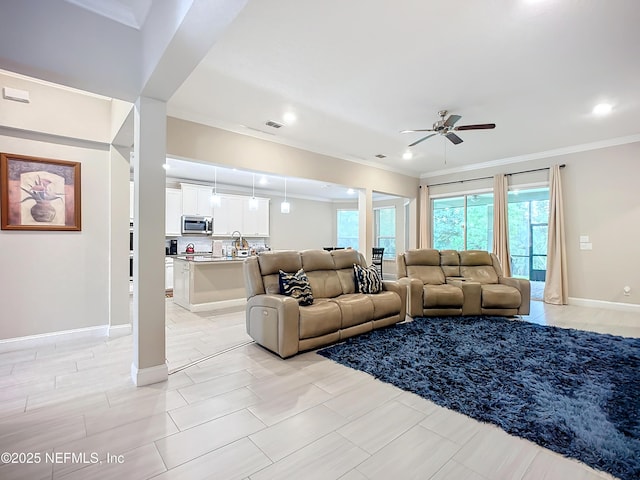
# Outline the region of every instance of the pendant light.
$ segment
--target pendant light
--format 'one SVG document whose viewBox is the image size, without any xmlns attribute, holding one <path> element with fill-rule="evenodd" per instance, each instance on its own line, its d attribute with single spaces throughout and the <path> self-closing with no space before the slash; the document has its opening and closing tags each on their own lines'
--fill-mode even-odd
<svg viewBox="0 0 640 480">
<path fill-rule="evenodd" d="M 217 167 L 214 167 L 214 189 L 213 194 L 211 198 L 211 201 L 212 205 L 216 206 L 220 206 L 221 204 L 221 198 L 218 196 L 217 191 Z"/>
<path fill-rule="evenodd" d="M 249 201 L 249 210 L 250 210 L 254 211 L 258 209 L 258 201 L 255 197 L 255 173 L 253 173 L 252 176 L 252 197 Z"/>
<path fill-rule="evenodd" d="M 281 213 L 286 214 L 290 213 L 290 204 L 287 200 L 287 180 L 285 176 L 284 180 L 285 184 L 284 195 L 284 200 L 281 204 L 280 207 Z"/>
</svg>

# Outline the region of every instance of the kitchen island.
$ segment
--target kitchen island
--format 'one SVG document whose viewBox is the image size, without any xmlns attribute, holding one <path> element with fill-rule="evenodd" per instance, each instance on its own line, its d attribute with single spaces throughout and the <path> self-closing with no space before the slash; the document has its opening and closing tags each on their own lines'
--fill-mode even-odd
<svg viewBox="0 0 640 480">
<path fill-rule="evenodd" d="M 246 294 L 244 284 L 242 266 L 244 258 L 221 258 L 208 255 L 180 255 L 174 258 L 174 275 L 173 302 L 193 312 L 216 310 L 244 306 L 246 302 Z"/>
</svg>

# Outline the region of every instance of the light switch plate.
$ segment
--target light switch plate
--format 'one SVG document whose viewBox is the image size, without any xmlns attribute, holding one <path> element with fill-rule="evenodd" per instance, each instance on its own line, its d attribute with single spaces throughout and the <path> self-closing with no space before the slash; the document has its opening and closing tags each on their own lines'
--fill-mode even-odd
<svg viewBox="0 0 640 480">
<path fill-rule="evenodd" d="M 580 243 L 580 249 L 583 250 L 592 250 L 592 243 L 584 242 L 582 243 Z"/>
<path fill-rule="evenodd" d="M 580 243 L 588 243 L 589 241 L 589 236 L 587 235 L 581 235 L 580 238 Z"/>
</svg>

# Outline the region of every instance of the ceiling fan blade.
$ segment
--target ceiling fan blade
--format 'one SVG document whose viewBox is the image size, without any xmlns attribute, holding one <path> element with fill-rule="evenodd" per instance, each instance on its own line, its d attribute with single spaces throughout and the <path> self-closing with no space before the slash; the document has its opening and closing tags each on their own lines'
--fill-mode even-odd
<svg viewBox="0 0 640 480">
<path fill-rule="evenodd" d="M 489 123 L 491 124 L 485 124 L 467 125 L 459 126 L 454 128 L 454 130 L 458 131 L 469 130 L 492 129 L 493 129 L 497 126 L 493 123 Z"/>
<path fill-rule="evenodd" d="M 403 130 L 399 132 L 401 133 L 407 133 L 422 132 L 435 131 L 432 129 L 416 129 L 412 130 Z"/>
<path fill-rule="evenodd" d="M 455 134 L 451 132 L 450 132 L 445 135 L 452 143 L 453 143 L 457 145 L 463 142 L 463 140 Z"/>
<path fill-rule="evenodd" d="M 461 117 L 460 115 L 450 115 L 444 123 L 444 126 L 449 127 L 453 126 Z"/>
<path fill-rule="evenodd" d="M 427 139 L 436 135 L 435 133 L 426 136 L 409 145 L 409 147 L 412 147 L 418 144 Z"/>
</svg>

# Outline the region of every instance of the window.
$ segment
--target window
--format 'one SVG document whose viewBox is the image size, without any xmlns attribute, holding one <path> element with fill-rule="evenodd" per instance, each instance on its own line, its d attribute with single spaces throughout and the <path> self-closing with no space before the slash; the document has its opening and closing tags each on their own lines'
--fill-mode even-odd
<svg viewBox="0 0 640 480">
<path fill-rule="evenodd" d="M 484 194 L 473 194 L 437 199 L 432 200 L 433 248 L 441 250 L 447 249 L 460 250 L 476 249 L 490 251 L 492 247 L 493 231 L 493 192 Z"/>
<path fill-rule="evenodd" d="M 358 250 L 359 246 L 359 214 L 358 210 L 343 210 L 339 209 L 337 212 L 337 247 L 349 247 Z"/>
<path fill-rule="evenodd" d="M 396 258 L 396 211 L 395 207 L 374 208 L 374 218 L 375 246 L 385 248 L 383 258 L 393 260 Z"/>
</svg>

